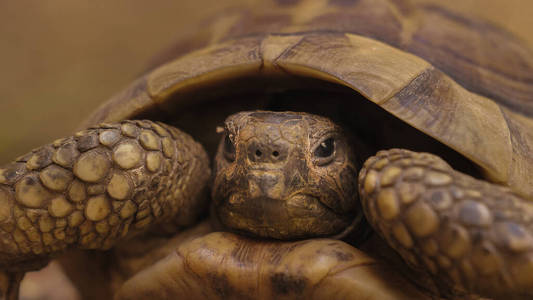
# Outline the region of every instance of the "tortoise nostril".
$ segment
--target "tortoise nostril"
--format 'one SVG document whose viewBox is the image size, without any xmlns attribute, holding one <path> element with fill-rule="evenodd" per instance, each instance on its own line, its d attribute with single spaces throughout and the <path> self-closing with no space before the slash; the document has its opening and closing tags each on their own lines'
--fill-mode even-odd
<svg viewBox="0 0 533 300">
<path fill-rule="evenodd" d="M 286 146 L 282 145 L 275 144 L 271 143 L 254 143 L 247 146 L 247 156 L 249 161 L 254 164 L 260 164 L 269 163 L 278 164 L 287 160 L 288 150 Z"/>
</svg>

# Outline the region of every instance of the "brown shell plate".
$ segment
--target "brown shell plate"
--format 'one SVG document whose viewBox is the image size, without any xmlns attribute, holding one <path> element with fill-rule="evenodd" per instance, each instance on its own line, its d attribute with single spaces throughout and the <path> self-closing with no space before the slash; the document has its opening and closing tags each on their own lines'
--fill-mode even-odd
<svg viewBox="0 0 533 300">
<path fill-rule="evenodd" d="M 533 197 L 533 90 L 533 56 L 530 50 L 510 33 L 487 22 L 452 12 L 438 6 L 403 0 L 379 1 L 362 0 L 300 1 L 270 1 L 262 7 L 239 7 L 221 13 L 207 22 L 199 24 L 197 50 L 187 53 L 179 50 L 189 48 L 176 46 L 172 56 L 177 58 L 147 73 L 122 92 L 103 105 L 88 120 L 85 125 L 131 118 L 150 110 L 164 111 L 171 107 L 179 110 L 180 104 L 195 97 L 184 97 L 189 92 L 206 90 L 216 82 L 253 76 L 300 76 L 328 81 L 348 87 L 402 120 L 452 148 L 480 166 L 487 178 L 492 181 L 505 184 L 528 198 Z"/>
</svg>

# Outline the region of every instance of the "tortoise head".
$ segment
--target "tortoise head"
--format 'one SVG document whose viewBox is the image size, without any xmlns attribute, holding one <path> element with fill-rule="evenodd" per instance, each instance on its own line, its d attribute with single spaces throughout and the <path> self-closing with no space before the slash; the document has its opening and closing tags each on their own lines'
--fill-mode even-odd
<svg viewBox="0 0 533 300">
<path fill-rule="evenodd" d="M 216 217 L 223 226 L 233 230 L 258 236 L 280 239 L 288 239 L 337 235 L 345 231 L 353 223 L 361 218 L 362 214 L 358 204 L 356 183 L 358 169 L 355 154 L 341 128 L 328 119 L 307 113 L 251 111 L 237 113 L 227 118 L 225 122 L 224 135 L 219 145 L 215 160 L 215 175 L 213 191 L 213 206 Z"/>
</svg>

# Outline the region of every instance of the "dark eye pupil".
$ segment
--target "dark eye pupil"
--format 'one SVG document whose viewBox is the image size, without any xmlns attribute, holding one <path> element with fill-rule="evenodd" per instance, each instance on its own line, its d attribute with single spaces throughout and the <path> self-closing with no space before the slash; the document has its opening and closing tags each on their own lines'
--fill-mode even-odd
<svg viewBox="0 0 533 300">
<path fill-rule="evenodd" d="M 235 147 L 233 143 L 230 139 L 228 135 L 226 135 L 224 142 L 224 151 L 225 153 L 230 155 L 231 156 L 235 154 Z"/>
<path fill-rule="evenodd" d="M 320 143 L 316 149 L 314 154 L 318 157 L 322 157 L 323 158 L 328 157 L 332 155 L 334 151 L 334 140 L 331 138 L 328 139 Z"/>
</svg>

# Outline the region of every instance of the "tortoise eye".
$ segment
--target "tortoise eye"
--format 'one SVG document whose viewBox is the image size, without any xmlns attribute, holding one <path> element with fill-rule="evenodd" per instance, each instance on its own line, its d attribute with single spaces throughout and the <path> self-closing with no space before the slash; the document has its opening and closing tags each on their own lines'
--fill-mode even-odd
<svg viewBox="0 0 533 300">
<path fill-rule="evenodd" d="M 315 148 L 314 153 L 315 158 L 318 165 L 325 165 L 329 163 L 333 160 L 335 151 L 335 141 L 333 138 L 329 138 L 323 141 Z"/>
<path fill-rule="evenodd" d="M 229 135 L 226 135 L 224 141 L 224 154 L 225 158 L 229 161 L 234 161 L 236 152 L 235 146 L 229 137 Z"/>
<path fill-rule="evenodd" d="M 315 156 L 319 157 L 320 158 L 326 158 L 330 156 L 334 153 L 334 146 L 335 146 L 333 138 L 330 138 L 320 143 L 316 148 L 314 152 Z"/>
</svg>

